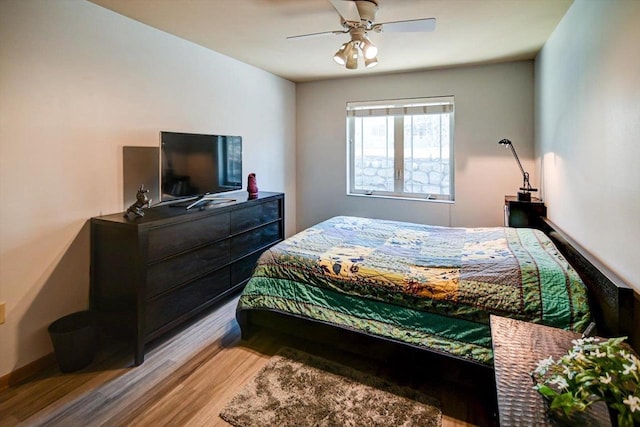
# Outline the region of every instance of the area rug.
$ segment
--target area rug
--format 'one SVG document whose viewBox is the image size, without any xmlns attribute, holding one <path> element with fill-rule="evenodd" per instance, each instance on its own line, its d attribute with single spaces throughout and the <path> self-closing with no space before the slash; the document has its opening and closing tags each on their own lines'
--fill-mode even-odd
<svg viewBox="0 0 640 427">
<path fill-rule="evenodd" d="M 324 359 L 288 348 L 284 348 L 274 356 L 260 372 L 253 377 L 240 393 L 231 400 L 220 414 L 223 419 L 236 427 L 291 426 L 441 426 L 442 418 L 439 400 L 409 388 L 397 386 L 382 379 Z"/>
</svg>

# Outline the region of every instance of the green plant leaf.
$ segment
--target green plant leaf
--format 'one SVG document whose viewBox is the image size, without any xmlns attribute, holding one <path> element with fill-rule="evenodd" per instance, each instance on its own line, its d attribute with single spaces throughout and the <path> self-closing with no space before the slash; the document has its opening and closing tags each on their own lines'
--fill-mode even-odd
<svg viewBox="0 0 640 427">
<path fill-rule="evenodd" d="M 540 385 L 537 390 L 538 392 L 544 396 L 551 398 L 553 398 L 558 395 L 558 393 L 549 387 L 545 385 Z"/>
</svg>

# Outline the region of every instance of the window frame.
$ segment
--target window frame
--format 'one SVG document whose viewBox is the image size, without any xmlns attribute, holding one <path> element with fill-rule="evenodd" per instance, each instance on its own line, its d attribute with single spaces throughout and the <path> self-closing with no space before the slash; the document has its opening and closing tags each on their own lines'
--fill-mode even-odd
<svg viewBox="0 0 640 427">
<path fill-rule="evenodd" d="M 447 96 L 411 98 L 387 100 L 347 102 L 346 132 L 347 152 L 347 195 L 353 196 L 387 198 L 394 199 L 454 203 L 455 199 L 455 160 L 454 155 L 455 99 L 453 95 Z M 436 110 L 440 108 L 444 111 L 438 113 L 434 111 L 430 114 L 448 114 L 449 120 L 449 195 L 408 192 L 404 191 L 405 184 L 404 179 L 406 171 L 404 165 L 404 123 L 405 117 L 418 114 L 421 107 L 426 115 L 428 110 Z M 356 117 L 365 117 L 371 116 L 393 117 L 394 129 L 394 140 L 393 144 L 394 158 L 394 191 L 370 190 L 355 189 L 356 180 L 355 171 L 355 127 Z M 386 114 L 380 112 L 386 109 Z"/>
</svg>

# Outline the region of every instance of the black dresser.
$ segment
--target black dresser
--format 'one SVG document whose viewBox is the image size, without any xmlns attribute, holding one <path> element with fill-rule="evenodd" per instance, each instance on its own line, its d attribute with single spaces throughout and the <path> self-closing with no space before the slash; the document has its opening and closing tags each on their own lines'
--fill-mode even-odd
<svg viewBox="0 0 640 427">
<path fill-rule="evenodd" d="M 209 307 L 246 284 L 261 253 L 284 238 L 284 193 L 260 192 L 258 199 L 249 200 L 246 191 L 223 195 L 235 201 L 213 202 L 187 211 L 184 206 L 163 206 L 146 209 L 144 217 L 129 220 L 121 213 L 91 218 L 91 273 L 90 306 L 97 315 L 101 329 L 112 335 L 125 337 L 133 342 L 136 366 L 143 362 L 145 344 Z"/>
</svg>

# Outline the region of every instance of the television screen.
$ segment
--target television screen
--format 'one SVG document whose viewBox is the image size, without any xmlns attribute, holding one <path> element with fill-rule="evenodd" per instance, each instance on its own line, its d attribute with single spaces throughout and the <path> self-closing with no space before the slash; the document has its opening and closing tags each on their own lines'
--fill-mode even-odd
<svg viewBox="0 0 640 427">
<path fill-rule="evenodd" d="M 164 201 L 220 193 L 242 189 L 242 136 L 210 135 L 182 133 L 162 131 L 161 136 L 161 200 Z"/>
</svg>

